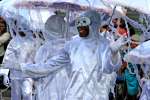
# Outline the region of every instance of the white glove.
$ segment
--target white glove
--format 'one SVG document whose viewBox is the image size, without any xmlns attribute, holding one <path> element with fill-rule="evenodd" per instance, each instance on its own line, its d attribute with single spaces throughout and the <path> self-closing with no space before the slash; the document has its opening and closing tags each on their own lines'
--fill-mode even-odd
<svg viewBox="0 0 150 100">
<path fill-rule="evenodd" d="M 0 75 L 8 75 L 9 73 L 9 69 L 2 69 L 4 68 L 0 69 Z"/>
<path fill-rule="evenodd" d="M 4 77 L 3 84 L 8 87 L 9 87 L 9 77 L 6 75 L 4 75 Z"/>
<path fill-rule="evenodd" d="M 128 39 L 124 36 L 120 37 L 119 39 L 115 41 L 110 44 L 110 49 L 111 47 L 112 52 L 116 52 L 124 45 L 130 40 Z"/>
</svg>

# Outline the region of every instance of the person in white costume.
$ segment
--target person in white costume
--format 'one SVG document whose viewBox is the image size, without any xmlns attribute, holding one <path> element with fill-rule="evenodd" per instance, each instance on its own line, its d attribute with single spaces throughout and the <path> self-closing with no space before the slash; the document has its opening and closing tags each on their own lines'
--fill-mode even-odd
<svg viewBox="0 0 150 100">
<path fill-rule="evenodd" d="M 3 65 L 5 69 L 7 66 L 12 67 L 17 66 L 13 63 L 11 62 L 20 63 L 27 63 L 32 62 L 33 64 L 33 60 L 35 53 L 35 45 L 33 41 L 33 35 L 31 31 L 30 32 L 30 27 L 28 21 L 21 16 L 18 16 L 18 15 L 11 18 L 9 19 L 10 23 L 9 24 L 12 37 L 12 39 L 8 45 L 3 61 Z M 30 78 L 24 78 L 25 74 L 24 76 L 20 71 L 16 70 L 10 70 L 11 88 L 11 100 L 32 100 L 32 90 L 33 80 Z"/>
<path fill-rule="evenodd" d="M 46 33 L 42 33 L 44 34 L 45 42 L 39 49 L 36 54 L 35 59 L 35 63 L 44 63 L 49 59 L 54 56 L 56 56 L 58 52 L 62 49 L 65 43 L 65 40 L 64 35 L 66 31 L 65 30 L 66 23 L 64 19 L 65 16 L 64 15 L 60 15 L 61 12 L 58 12 L 54 15 L 50 16 L 47 21 L 46 20 L 45 27 Z M 40 77 L 40 74 L 36 75 L 35 75 L 31 73 L 30 76 L 34 77 L 38 77 L 36 81 L 35 80 L 36 94 L 36 100 L 63 100 L 64 96 L 65 96 L 65 92 L 66 88 L 67 88 L 67 83 L 69 80 L 68 73 L 66 72 L 70 72 L 69 66 L 67 63 L 65 69 L 57 73 L 50 74 L 44 77 Z M 66 83 L 66 84 L 62 84 L 65 83 Z"/>
<path fill-rule="evenodd" d="M 64 68 L 65 68 L 67 64 L 71 63 L 72 70 L 71 73 L 69 84 L 65 93 L 65 95 L 64 100 L 108 100 L 108 96 L 110 88 L 112 78 L 109 76 L 113 76 L 111 74 L 119 68 L 121 64 L 121 59 L 118 51 L 120 47 L 124 44 L 124 40 L 122 36 L 119 40 L 118 40 L 110 44 L 108 40 L 100 36 L 98 32 L 99 25 L 101 24 L 100 15 L 100 14 L 95 11 L 87 11 L 79 17 L 76 21 L 76 26 L 78 30 L 79 34 L 79 35 L 73 38 L 72 40 L 65 44 L 64 48 L 59 52 L 59 54 L 47 60 L 43 63 L 34 63 L 36 64 L 26 63 L 18 64 L 18 66 L 14 66 L 13 70 L 14 69 L 22 70 L 25 73 L 37 75 L 43 77 L 51 74 L 51 76 L 55 73 L 59 72 L 60 71 Z M 65 84 L 67 83 L 63 83 L 61 84 Z"/>
<path fill-rule="evenodd" d="M 140 44 L 134 49 L 130 51 L 130 52 L 125 55 L 124 59 L 127 61 L 129 61 L 134 64 L 141 64 L 144 74 L 143 78 L 140 80 L 140 85 L 142 89 L 142 92 L 140 96 L 140 100 L 150 100 L 150 94 L 149 96 L 150 92 L 150 62 L 149 64 L 150 57 L 149 52 L 150 54 L 150 40 L 148 40 Z"/>
<path fill-rule="evenodd" d="M 142 88 L 142 92 L 140 98 L 140 100 L 150 100 L 150 94 L 149 96 L 150 92 L 150 80 L 148 79 L 144 81 L 146 82 L 145 83 Z"/>
</svg>

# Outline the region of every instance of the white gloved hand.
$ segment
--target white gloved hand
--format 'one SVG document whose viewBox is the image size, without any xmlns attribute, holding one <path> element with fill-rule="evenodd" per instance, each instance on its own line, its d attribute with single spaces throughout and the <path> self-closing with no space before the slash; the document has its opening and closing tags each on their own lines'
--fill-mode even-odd
<svg viewBox="0 0 150 100">
<path fill-rule="evenodd" d="M 8 75 L 9 73 L 9 69 L 5 69 L 1 68 L 0 71 L 0 75 Z"/>
<path fill-rule="evenodd" d="M 129 42 L 129 38 L 128 40 L 125 36 L 123 36 L 121 37 L 117 40 L 111 43 L 110 42 L 110 47 L 112 51 L 112 52 L 116 52 L 124 45 L 128 42 Z"/>
<path fill-rule="evenodd" d="M 4 75 L 4 77 L 3 84 L 8 87 L 9 87 L 9 79 L 8 75 Z"/>
</svg>

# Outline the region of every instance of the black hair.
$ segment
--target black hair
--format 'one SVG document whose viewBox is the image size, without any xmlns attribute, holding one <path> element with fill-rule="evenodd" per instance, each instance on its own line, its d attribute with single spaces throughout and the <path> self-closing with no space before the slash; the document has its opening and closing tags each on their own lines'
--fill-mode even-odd
<svg viewBox="0 0 150 100">
<path fill-rule="evenodd" d="M 132 26 L 127 22 L 128 28 L 129 28 L 130 36 L 133 36 L 135 33 L 134 27 Z M 126 21 L 122 18 L 120 18 L 120 23 L 122 24 L 118 26 L 121 28 L 125 28 L 127 30 L 125 22 Z"/>
<path fill-rule="evenodd" d="M 2 33 L 8 32 L 7 31 L 7 24 L 3 17 L 0 16 L 0 23 L 4 24 L 5 29 L 4 30 Z"/>
<path fill-rule="evenodd" d="M 107 25 L 103 25 L 102 28 L 108 29 L 109 26 Z"/>
<path fill-rule="evenodd" d="M 116 18 L 112 20 L 114 27 L 115 28 L 117 28 L 118 27 L 117 22 L 118 18 Z"/>
<path fill-rule="evenodd" d="M 130 37 L 131 36 L 135 35 L 135 30 L 133 26 L 132 26 L 128 23 L 127 22 L 129 29 L 130 33 Z"/>
<path fill-rule="evenodd" d="M 118 26 L 121 28 L 126 28 L 126 26 L 125 22 L 123 18 L 120 18 L 120 23 L 122 23 Z"/>
<path fill-rule="evenodd" d="M 110 32 L 111 31 L 112 31 L 109 26 L 109 25 L 106 24 L 104 25 L 100 28 L 103 28 Z"/>
</svg>

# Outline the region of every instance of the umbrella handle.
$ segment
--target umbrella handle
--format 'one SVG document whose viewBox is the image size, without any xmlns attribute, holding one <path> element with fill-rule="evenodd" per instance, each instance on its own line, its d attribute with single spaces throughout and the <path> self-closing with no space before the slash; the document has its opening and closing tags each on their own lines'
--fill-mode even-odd
<svg viewBox="0 0 150 100">
<path fill-rule="evenodd" d="M 109 27 L 111 24 L 111 22 L 116 9 L 117 5 L 115 5 L 115 8 L 114 6 L 113 11 L 110 19 L 108 23 Z M 113 32 L 111 32 L 112 38 L 114 40 Z"/>
<path fill-rule="evenodd" d="M 114 6 L 113 11 L 110 19 L 108 23 L 109 26 L 110 24 L 112 19 L 116 9 L 117 5 L 115 5 L 115 8 Z"/>
</svg>

